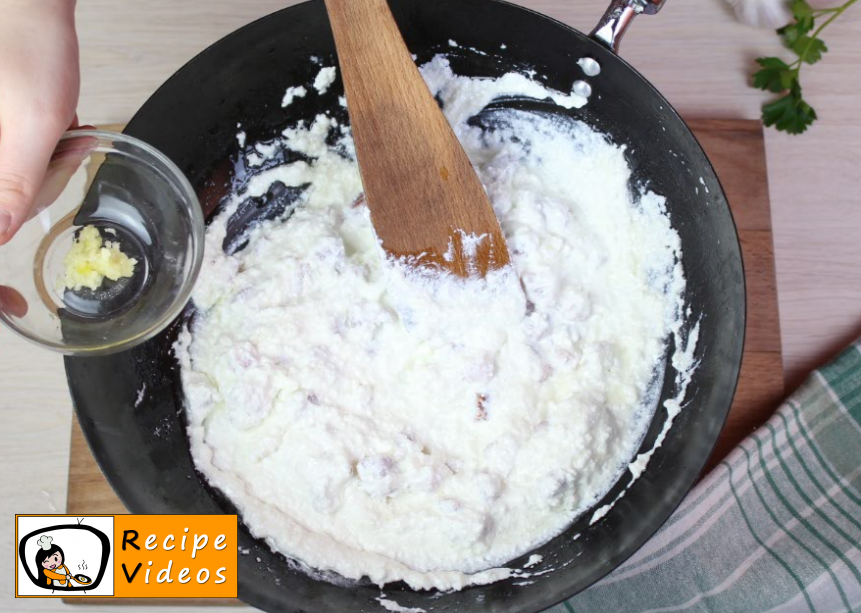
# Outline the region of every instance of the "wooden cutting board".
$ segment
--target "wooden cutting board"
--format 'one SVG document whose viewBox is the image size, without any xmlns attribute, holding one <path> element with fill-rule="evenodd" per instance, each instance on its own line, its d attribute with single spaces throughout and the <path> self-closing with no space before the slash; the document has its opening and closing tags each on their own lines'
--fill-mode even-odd
<svg viewBox="0 0 861 613">
<path fill-rule="evenodd" d="M 762 124 L 758 121 L 696 119 L 688 122 L 714 165 L 728 197 L 741 239 L 747 284 L 747 332 L 740 382 L 728 420 L 706 469 L 710 469 L 744 438 L 768 419 L 783 398 L 784 388 L 770 209 Z M 106 481 L 89 450 L 77 421 L 73 419 L 72 427 L 67 509 L 68 514 L 124 514 L 128 512 Z M 64 601 L 71 603 L 134 604 L 237 605 L 237 600 L 153 599 L 86 599 L 76 598 Z M 122 126 L 109 126 L 116 130 Z"/>
</svg>

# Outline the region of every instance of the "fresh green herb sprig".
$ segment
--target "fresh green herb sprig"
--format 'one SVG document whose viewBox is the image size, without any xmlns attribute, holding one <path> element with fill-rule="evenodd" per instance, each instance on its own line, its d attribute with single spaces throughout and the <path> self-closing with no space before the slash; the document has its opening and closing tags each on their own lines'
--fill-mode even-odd
<svg viewBox="0 0 861 613">
<path fill-rule="evenodd" d="M 837 7 L 816 10 L 805 0 L 793 0 L 791 7 L 794 21 L 777 31 L 786 46 L 796 54 L 797 59 L 790 64 L 777 57 L 764 57 L 756 60 L 761 69 L 753 75 L 754 86 L 783 96 L 762 106 L 763 124 L 791 134 L 802 134 L 817 118 L 816 111 L 804 100 L 799 76 L 802 66 L 819 62 L 828 49 L 823 40 L 819 37 L 822 31 L 858 0 L 849 0 Z M 816 19 L 828 18 L 816 28 Z"/>
</svg>

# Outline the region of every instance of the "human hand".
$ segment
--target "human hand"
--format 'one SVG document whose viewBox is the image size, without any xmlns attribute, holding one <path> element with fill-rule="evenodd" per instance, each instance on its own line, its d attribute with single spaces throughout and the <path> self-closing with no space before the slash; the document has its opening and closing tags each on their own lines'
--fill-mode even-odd
<svg viewBox="0 0 861 613">
<path fill-rule="evenodd" d="M 33 212 L 34 202 L 55 146 L 65 130 L 76 123 L 75 112 L 79 90 L 78 46 L 74 23 L 75 0 L 5 0 L 0 18 L 0 245 L 7 243 Z"/>
</svg>

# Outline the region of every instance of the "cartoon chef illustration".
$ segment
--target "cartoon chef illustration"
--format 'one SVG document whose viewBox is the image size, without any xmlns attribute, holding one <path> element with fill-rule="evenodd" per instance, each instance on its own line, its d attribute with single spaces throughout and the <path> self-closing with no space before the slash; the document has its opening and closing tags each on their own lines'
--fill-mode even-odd
<svg viewBox="0 0 861 613">
<path fill-rule="evenodd" d="M 53 539 L 51 536 L 43 535 L 38 539 L 37 543 L 40 547 L 36 554 L 36 562 L 39 575 L 39 584 L 47 588 L 65 587 L 70 585 L 71 574 L 65 563 L 65 557 L 63 551 L 58 545 L 52 544 Z"/>
</svg>

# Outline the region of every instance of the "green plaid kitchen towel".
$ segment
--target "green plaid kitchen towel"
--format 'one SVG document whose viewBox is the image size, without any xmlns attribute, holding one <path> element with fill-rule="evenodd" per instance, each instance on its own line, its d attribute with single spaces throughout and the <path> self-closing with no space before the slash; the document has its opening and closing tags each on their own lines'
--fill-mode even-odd
<svg viewBox="0 0 861 613">
<path fill-rule="evenodd" d="M 595 586 L 549 610 L 553 613 L 649 613 L 682 611 L 718 613 L 801 612 L 861 612 L 861 364 L 861 340 L 827 366 L 815 372 L 766 425 L 744 441 L 695 488 L 661 530 L 627 562 Z"/>
</svg>

